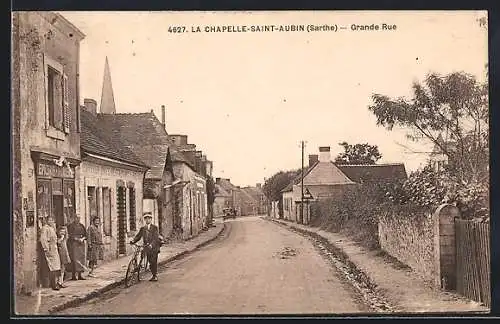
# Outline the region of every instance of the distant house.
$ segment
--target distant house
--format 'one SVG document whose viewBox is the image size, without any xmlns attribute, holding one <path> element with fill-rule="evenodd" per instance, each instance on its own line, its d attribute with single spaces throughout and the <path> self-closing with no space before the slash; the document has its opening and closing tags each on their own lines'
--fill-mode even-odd
<svg viewBox="0 0 500 324">
<path fill-rule="evenodd" d="M 263 191 L 259 182 L 255 187 L 249 186 L 241 188 L 242 193 L 242 215 L 260 215 L 267 214 L 267 201 Z"/>
<path fill-rule="evenodd" d="M 239 187 L 232 184 L 230 178 L 222 178 L 218 177 L 216 180 L 216 184 L 224 190 L 227 194 L 224 205 L 228 208 L 233 208 L 239 216 L 241 214 L 241 201 L 242 199 L 240 189 Z"/>
<path fill-rule="evenodd" d="M 142 224 L 143 204 L 143 180 L 149 167 L 140 159 L 117 137 L 113 136 L 113 131 L 98 116 L 96 109 L 96 102 L 91 99 L 84 99 L 85 106 L 81 109 L 81 149 L 82 163 L 75 169 L 79 182 L 78 186 L 80 213 L 83 223 L 89 225 L 93 216 L 98 216 L 101 220 L 101 227 L 104 243 L 104 260 L 110 260 L 131 252 L 131 248 L 127 243 L 135 234 Z"/>
<path fill-rule="evenodd" d="M 355 183 L 346 176 L 331 160 L 330 147 L 327 146 L 319 148 L 319 155 L 310 155 L 309 164 L 307 168 L 303 173 L 303 179 L 304 191 L 310 193 L 312 200 L 317 200 L 341 195 L 347 187 L 355 185 Z M 283 208 L 284 218 L 301 223 L 308 223 L 308 209 L 304 207 L 304 215 L 301 215 L 300 209 L 302 188 L 301 189 L 302 177 L 300 173 L 289 185 L 282 190 L 283 196 Z"/>
<path fill-rule="evenodd" d="M 439 144 L 435 144 L 431 152 L 429 157 L 429 161 L 430 165 L 435 169 L 433 170 L 439 171 L 443 170 L 446 165 L 448 164 L 449 160 L 448 155 L 443 152 L 443 147 L 450 152 L 456 151 L 457 146 L 456 142 L 452 141 L 445 141 L 440 133 L 437 140 Z"/>
<path fill-rule="evenodd" d="M 397 178 L 406 179 L 406 172 L 403 164 L 360 165 L 337 165 L 331 161 L 330 146 L 319 147 L 319 155 L 309 155 L 309 164 L 303 173 L 304 196 L 309 199 L 304 199 L 304 203 L 328 198 L 339 197 L 348 189 L 361 183 L 372 181 L 384 181 Z M 309 212 L 308 205 L 304 207 L 303 215 L 301 216 L 302 175 L 300 173 L 296 178 L 289 183 L 282 191 L 283 207 L 283 217 L 286 219 L 307 224 L 309 221 Z"/>
<path fill-rule="evenodd" d="M 229 203 L 231 198 L 231 194 L 226 191 L 220 184 L 216 183 L 215 186 L 215 194 L 214 211 L 214 215 L 215 217 L 219 217 L 223 216 L 223 209 L 229 207 Z"/>
</svg>

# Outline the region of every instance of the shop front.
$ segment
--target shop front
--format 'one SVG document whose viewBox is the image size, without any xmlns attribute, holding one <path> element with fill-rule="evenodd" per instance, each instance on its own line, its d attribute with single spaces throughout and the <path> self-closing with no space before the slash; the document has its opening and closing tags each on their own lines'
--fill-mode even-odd
<svg viewBox="0 0 500 324">
<path fill-rule="evenodd" d="M 48 286 L 48 281 L 47 266 L 39 242 L 39 236 L 41 228 L 48 217 L 51 216 L 55 219 L 56 227 L 58 228 L 71 222 L 75 213 L 75 166 L 80 162 L 77 160 L 69 160 L 65 158 L 52 156 L 41 153 L 31 155 L 35 166 L 36 196 L 37 216 L 36 220 L 37 234 L 37 278 L 38 285 Z"/>
</svg>

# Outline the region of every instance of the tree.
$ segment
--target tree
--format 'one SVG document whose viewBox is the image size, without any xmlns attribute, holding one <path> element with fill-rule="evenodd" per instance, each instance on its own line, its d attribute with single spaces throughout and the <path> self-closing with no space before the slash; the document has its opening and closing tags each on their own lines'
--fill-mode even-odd
<svg viewBox="0 0 500 324">
<path fill-rule="evenodd" d="M 367 143 L 351 145 L 344 141 L 344 142 L 338 144 L 344 148 L 344 152 L 339 154 L 335 159 L 335 163 L 340 164 L 375 164 L 382 156 L 379 151 L 377 145 L 370 145 Z"/>
<path fill-rule="evenodd" d="M 448 159 L 448 164 L 444 172 L 440 172 L 437 179 L 433 174 L 434 170 L 427 168 L 424 172 L 413 177 L 415 181 L 406 182 L 408 195 L 412 197 L 416 195 L 418 186 L 425 187 L 419 203 L 426 199 L 439 203 L 439 197 L 444 197 L 443 202 L 455 202 L 469 217 L 476 217 L 479 212 L 488 215 L 489 186 L 488 109 L 488 84 L 478 82 L 475 77 L 463 72 L 457 72 L 444 76 L 432 73 L 427 76 L 423 83 L 414 82 L 412 99 L 392 98 L 379 94 L 372 95 L 373 104 L 367 108 L 377 117 L 377 125 L 383 126 L 390 130 L 395 126 L 408 130 L 408 138 L 415 141 L 426 140 L 435 145 Z M 435 192 L 439 188 L 439 195 Z"/>
<path fill-rule="evenodd" d="M 266 180 L 263 186 L 263 191 L 269 202 L 278 200 L 278 209 L 280 217 L 283 215 L 283 206 L 281 197 L 282 197 L 281 191 L 292 181 L 300 174 L 301 170 L 299 168 L 298 170 L 280 171 L 275 174 L 271 177 Z"/>
<path fill-rule="evenodd" d="M 385 127 L 390 131 L 395 126 L 411 131 L 407 134 L 409 139 L 417 141 L 422 139 L 426 139 L 438 147 L 447 156 L 452 173 L 456 176 L 458 181 L 464 183 L 485 181 L 488 176 L 489 153 L 488 148 L 488 85 L 478 82 L 474 76 L 461 72 L 457 72 L 444 76 L 434 73 L 428 74 L 423 83 L 413 82 L 413 95 L 411 99 L 399 98 L 391 98 L 377 93 L 372 96 L 373 104 L 368 108 L 377 118 L 377 124 Z"/>
<path fill-rule="evenodd" d="M 280 171 L 275 174 L 271 177 L 266 180 L 263 186 L 263 190 L 265 195 L 269 201 L 275 201 L 281 199 L 281 191 L 299 174 L 300 170 L 295 170 L 291 171 Z"/>
<path fill-rule="evenodd" d="M 209 223 L 211 223 L 213 219 L 213 205 L 215 201 L 216 188 L 214 179 L 211 177 L 207 177 L 206 183 L 207 197 L 207 204 L 209 216 Z"/>
</svg>

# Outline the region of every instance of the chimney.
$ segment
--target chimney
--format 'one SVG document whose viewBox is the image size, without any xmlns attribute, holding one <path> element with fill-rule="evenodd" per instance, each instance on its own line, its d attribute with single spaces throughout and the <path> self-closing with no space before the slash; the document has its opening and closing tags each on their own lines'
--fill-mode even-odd
<svg viewBox="0 0 500 324">
<path fill-rule="evenodd" d="M 322 146 L 324 147 L 319 147 L 319 162 L 329 162 L 331 161 L 330 150 L 330 146 Z"/>
<path fill-rule="evenodd" d="M 314 155 L 309 155 L 309 167 L 310 167 L 315 164 L 318 160 L 318 155 L 316 154 L 312 154 Z"/>
<path fill-rule="evenodd" d="M 166 118 L 165 105 L 161 105 L 161 109 L 162 117 L 161 121 L 164 128 L 166 129 L 166 122 L 165 120 Z"/>
<path fill-rule="evenodd" d="M 218 177 L 216 179 L 216 184 L 220 184 L 221 179 L 222 178 Z"/>
<path fill-rule="evenodd" d="M 85 110 L 95 115 L 97 114 L 97 104 L 96 100 L 88 98 L 85 98 L 84 100 L 84 104 Z"/>
</svg>

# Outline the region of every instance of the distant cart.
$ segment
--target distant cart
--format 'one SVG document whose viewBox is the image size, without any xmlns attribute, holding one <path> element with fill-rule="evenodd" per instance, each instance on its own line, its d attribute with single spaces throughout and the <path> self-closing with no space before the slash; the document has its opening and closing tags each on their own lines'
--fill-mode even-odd
<svg viewBox="0 0 500 324">
<path fill-rule="evenodd" d="M 236 211 L 232 208 L 224 208 L 223 211 L 223 219 L 234 218 L 232 219 L 236 218 Z"/>
</svg>

